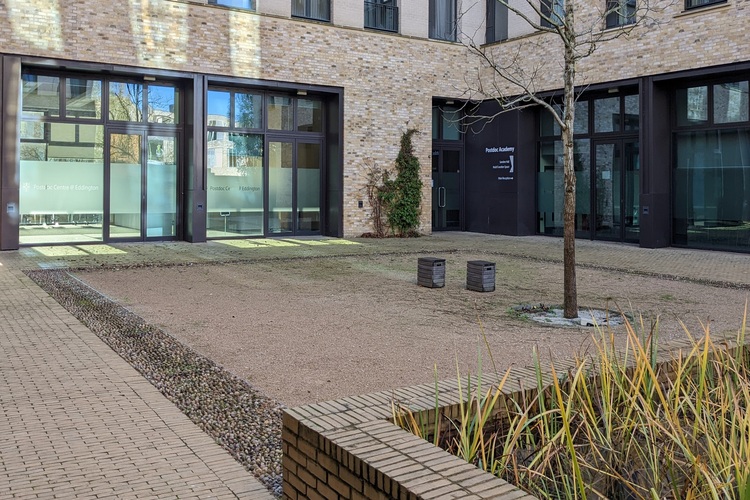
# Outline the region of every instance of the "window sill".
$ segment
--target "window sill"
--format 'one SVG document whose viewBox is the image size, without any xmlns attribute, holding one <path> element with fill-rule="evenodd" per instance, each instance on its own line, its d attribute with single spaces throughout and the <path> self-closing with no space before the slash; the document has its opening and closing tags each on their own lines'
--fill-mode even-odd
<svg viewBox="0 0 750 500">
<path fill-rule="evenodd" d="M 699 6 L 684 10 L 674 16 L 676 18 L 686 17 L 695 14 L 702 14 L 707 12 L 728 9 L 730 5 L 726 0 L 725 2 L 710 4 L 702 6 Z"/>
</svg>

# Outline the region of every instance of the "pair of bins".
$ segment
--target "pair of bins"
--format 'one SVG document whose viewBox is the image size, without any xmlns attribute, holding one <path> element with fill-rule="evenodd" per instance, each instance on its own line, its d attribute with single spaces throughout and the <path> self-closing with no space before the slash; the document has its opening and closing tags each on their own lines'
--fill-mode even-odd
<svg viewBox="0 0 750 500">
<path fill-rule="evenodd" d="M 467 262 L 467 289 L 480 292 L 490 292 L 495 290 L 495 263 L 486 261 L 476 260 Z M 418 259 L 418 271 L 417 282 L 419 286 L 431 288 L 440 288 L 445 286 L 445 259 L 433 257 L 422 257 Z"/>
</svg>

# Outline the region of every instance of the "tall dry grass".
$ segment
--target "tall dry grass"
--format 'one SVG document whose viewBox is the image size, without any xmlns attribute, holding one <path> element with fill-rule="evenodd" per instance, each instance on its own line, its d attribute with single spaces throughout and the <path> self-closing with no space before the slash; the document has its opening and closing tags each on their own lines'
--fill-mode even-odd
<svg viewBox="0 0 750 500">
<path fill-rule="evenodd" d="M 559 374 L 552 363 L 547 371 L 535 354 L 536 388 L 531 394 L 516 394 L 511 399 L 504 388 L 508 373 L 490 391 L 480 392 L 482 374 L 470 378 L 466 388 L 458 378 L 462 401 L 457 419 L 444 419 L 443 428 L 427 428 L 419 415 L 394 405 L 394 420 L 406 429 L 416 430 L 457 455 L 539 497 L 559 499 L 694 499 L 713 498 L 750 500 L 750 355 L 745 347 L 746 306 L 734 347 L 715 343 L 706 324 L 699 336 L 693 336 L 683 325 L 692 347 L 658 363 L 657 341 L 658 321 L 647 326 L 642 317 L 636 325 L 626 321 L 626 347 L 616 348 L 614 334 L 606 327 L 597 328 L 593 355 L 577 359 L 574 368 Z"/>
</svg>

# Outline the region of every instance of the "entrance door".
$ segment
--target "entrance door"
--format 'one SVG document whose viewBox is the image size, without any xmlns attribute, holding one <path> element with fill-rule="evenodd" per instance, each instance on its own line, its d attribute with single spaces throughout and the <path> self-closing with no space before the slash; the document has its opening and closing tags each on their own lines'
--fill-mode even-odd
<svg viewBox="0 0 750 500">
<path fill-rule="evenodd" d="M 266 234 L 273 235 L 321 234 L 321 199 L 322 141 L 289 138 L 285 139 L 269 138 L 267 148 L 268 173 L 266 223 Z"/>
<path fill-rule="evenodd" d="M 105 195 L 104 237 L 106 241 L 133 241 L 174 239 L 177 235 L 177 136 L 173 133 L 158 133 L 119 131 L 110 131 L 108 135 L 105 173 L 107 188 Z"/>
<path fill-rule="evenodd" d="M 433 149 L 432 164 L 432 228 L 437 231 L 444 230 L 461 230 L 461 180 L 460 176 L 462 157 L 462 150 L 455 148 L 443 148 Z"/>
<path fill-rule="evenodd" d="M 600 239 L 637 242 L 639 238 L 639 197 L 640 187 L 639 150 L 637 140 L 614 140 L 610 141 L 597 141 L 594 145 L 594 167 L 595 173 L 592 187 L 595 194 L 592 198 L 594 205 L 593 209 L 595 224 L 594 229 L 594 238 Z"/>
</svg>

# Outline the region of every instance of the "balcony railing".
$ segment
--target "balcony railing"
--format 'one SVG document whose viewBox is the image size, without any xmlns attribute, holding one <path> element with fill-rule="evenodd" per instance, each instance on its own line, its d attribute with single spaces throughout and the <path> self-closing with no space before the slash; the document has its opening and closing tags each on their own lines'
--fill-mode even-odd
<svg viewBox="0 0 750 500">
<path fill-rule="evenodd" d="M 375 2 L 365 1 L 364 6 L 365 21 L 364 24 L 365 28 L 375 29 L 385 31 L 394 32 L 398 32 L 398 6 Z"/>
</svg>

